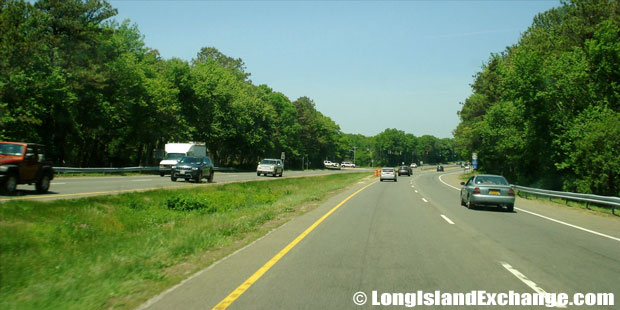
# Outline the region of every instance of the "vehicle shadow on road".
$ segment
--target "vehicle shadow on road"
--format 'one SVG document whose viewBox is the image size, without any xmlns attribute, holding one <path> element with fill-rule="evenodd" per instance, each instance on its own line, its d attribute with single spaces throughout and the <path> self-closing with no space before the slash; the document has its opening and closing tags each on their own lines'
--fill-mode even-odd
<svg viewBox="0 0 620 310">
<path fill-rule="evenodd" d="M 491 212 L 508 213 L 512 213 L 516 214 L 518 212 L 514 211 L 508 211 L 505 207 L 491 206 L 477 206 L 472 209 L 474 211 L 486 211 Z"/>
</svg>

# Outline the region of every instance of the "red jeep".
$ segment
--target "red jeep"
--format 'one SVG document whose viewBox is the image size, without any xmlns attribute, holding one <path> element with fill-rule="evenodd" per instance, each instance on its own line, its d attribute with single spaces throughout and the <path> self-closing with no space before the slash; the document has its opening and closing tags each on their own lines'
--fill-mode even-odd
<svg viewBox="0 0 620 310">
<path fill-rule="evenodd" d="M 14 142 L 0 142 L 0 190 L 5 194 L 11 195 L 15 193 L 18 184 L 35 184 L 36 191 L 39 193 L 46 193 L 49 189 L 50 183 L 54 175 L 51 161 L 46 161 L 44 153 L 43 146 L 39 144 Z"/>
</svg>

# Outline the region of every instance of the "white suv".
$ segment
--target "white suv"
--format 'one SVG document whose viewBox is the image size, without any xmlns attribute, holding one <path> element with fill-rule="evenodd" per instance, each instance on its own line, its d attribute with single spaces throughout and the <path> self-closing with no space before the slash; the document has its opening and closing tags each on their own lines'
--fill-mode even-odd
<svg viewBox="0 0 620 310">
<path fill-rule="evenodd" d="M 341 167 L 344 167 L 355 168 L 355 164 L 350 162 L 342 162 L 341 165 Z"/>
<path fill-rule="evenodd" d="M 283 171 L 283 164 L 282 160 L 278 159 L 264 159 L 258 164 L 257 169 L 257 176 L 260 176 L 262 174 L 266 175 L 270 174 L 273 176 L 279 175 L 278 176 L 282 177 Z"/>
</svg>

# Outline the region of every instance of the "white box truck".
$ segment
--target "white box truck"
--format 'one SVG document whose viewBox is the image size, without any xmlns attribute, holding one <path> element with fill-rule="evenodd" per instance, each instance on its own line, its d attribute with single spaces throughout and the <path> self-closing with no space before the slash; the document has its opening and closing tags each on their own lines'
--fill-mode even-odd
<svg viewBox="0 0 620 310">
<path fill-rule="evenodd" d="M 201 157 L 206 156 L 206 147 L 204 144 L 190 143 L 167 143 L 165 146 L 165 155 L 164 159 L 160 162 L 159 167 L 160 176 L 164 177 L 163 176 L 167 174 L 170 174 L 172 166 L 177 164 L 183 157 L 188 156 L 192 156 Z"/>
</svg>

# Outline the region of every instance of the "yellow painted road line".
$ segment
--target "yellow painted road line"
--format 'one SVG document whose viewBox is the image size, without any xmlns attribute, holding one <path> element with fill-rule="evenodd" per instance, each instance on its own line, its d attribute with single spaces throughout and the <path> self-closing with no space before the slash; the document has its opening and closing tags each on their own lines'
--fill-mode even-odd
<svg viewBox="0 0 620 310">
<path fill-rule="evenodd" d="M 376 181 L 367 185 L 350 195 L 326 213 L 278 253 L 260 268 L 251 276 L 220 302 L 216 306 L 211 309 L 213 310 L 221 310 L 226 309 L 260 278 L 283 257 L 294 247 L 328 217 L 349 200 L 365 189 L 378 182 Z"/>
</svg>

